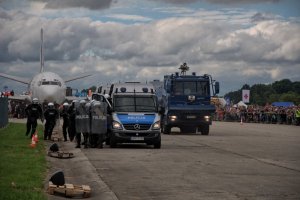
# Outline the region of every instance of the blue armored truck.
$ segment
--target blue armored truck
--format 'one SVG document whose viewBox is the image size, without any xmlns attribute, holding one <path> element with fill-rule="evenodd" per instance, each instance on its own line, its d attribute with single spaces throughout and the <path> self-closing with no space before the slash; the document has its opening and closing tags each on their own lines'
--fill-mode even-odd
<svg viewBox="0 0 300 200">
<path fill-rule="evenodd" d="M 186 75 L 186 71 L 189 70 L 185 62 L 179 69 L 182 69 L 181 74 L 177 73 L 169 75 L 165 75 L 162 88 L 160 100 L 160 104 L 162 108 L 161 117 L 161 129 L 164 134 L 170 134 L 172 127 L 178 127 L 182 133 L 192 133 L 201 132 L 202 135 L 209 135 L 209 127 L 212 123 L 211 117 L 215 110 L 215 106 L 211 104 L 211 96 L 219 93 L 219 82 L 214 81 L 210 75 L 206 74 L 197 77 L 196 73 L 192 73 L 192 75 Z"/>
</svg>

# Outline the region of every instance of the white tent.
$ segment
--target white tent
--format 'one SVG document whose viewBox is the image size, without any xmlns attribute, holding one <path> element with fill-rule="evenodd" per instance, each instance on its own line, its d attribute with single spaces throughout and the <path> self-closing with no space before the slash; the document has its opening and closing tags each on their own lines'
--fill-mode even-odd
<svg viewBox="0 0 300 200">
<path fill-rule="evenodd" d="M 226 100 L 223 98 L 218 98 L 219 100 L 219 102 L 222 108 L 223 106 L 223 109 L 226 105 Z"/>
<path fill-rule="evenodd" d="M 237 103 L 237 106 L 240 107 L 246 107 L 247 109 L 247 105 L 242 101 L 241 101 Z"/>
</svg>

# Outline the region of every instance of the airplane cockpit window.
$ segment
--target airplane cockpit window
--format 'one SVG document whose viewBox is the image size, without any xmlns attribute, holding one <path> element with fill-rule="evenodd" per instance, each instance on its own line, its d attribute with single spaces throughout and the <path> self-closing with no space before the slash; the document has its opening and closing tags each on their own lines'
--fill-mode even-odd
<svg viewBox="0 0 300 200">
<path fill-rule="evenodd" d="M 50 85 L 50 81 L 44 81 L 43 80 L 42 85 Z"/>
<path fill-rule="evenodd" d="M 61 82 L 57 81 L 42 81 L 42 85 L 57 85 L 61 87 Z"/>
</svg>

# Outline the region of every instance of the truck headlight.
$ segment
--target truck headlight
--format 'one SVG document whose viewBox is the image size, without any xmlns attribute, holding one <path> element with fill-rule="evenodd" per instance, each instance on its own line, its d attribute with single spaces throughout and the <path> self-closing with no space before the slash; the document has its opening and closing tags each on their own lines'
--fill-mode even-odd
<svg viewBox="0 0 300 200">
<path fill-rule="evenodd" d="M 152 129 L 155 130 L 160 129 L 160 121 L 155 122 L 152 126 Z"/>
<path fill-rule="evenodd" d="M 204 120 L 208 122 L 210 121 L 210 116 L 204 116 Z"/>
<path fill-rule="evenodd" d="M 122 129 L 122 125 L 118 122 L 117 121 L 113 121 L 112 126 L 113 129 Z"/>
<path fill-rule="evenodd" d="M 169 118 L 171 121 L 176 121 L 177 117 L 176 115 L 170 115 Z"/>
</svg>

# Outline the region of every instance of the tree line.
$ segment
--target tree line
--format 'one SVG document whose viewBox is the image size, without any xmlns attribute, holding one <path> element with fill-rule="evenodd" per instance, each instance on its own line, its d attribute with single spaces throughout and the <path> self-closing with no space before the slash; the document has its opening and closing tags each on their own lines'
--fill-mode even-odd
<svg viewBox="0 0 300 200">
<path fill-rule="evenodd" d="M 241 89 L 234 91 L 228 93 L 224 95 L 224 99 L 229 98 L 231 102 L 235 104 L 242 100 L 242 90 L 246 89 L 251 91 L 250 92 L 250 104 L 255 104 L 263 106 L 267 104 L 270 104 L 274 102 L 292 102 L 296 105 L 300 105 L 300 83 L 299 81 L 293 82 L 291 80 L 287 79 L 283 79 L 270 84 L 254 84 L 253 86 L 249 86 L 248 84 L 243 85 Z"/>
</svg>

